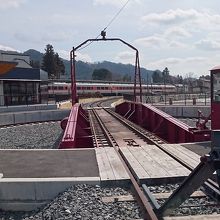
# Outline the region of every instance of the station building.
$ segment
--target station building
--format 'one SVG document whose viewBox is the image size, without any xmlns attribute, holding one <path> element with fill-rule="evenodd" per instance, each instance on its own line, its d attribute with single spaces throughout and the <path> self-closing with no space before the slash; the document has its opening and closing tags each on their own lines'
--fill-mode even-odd
<svg viewBox="0 0 220 220">
<path fill-rule="evenodd" d="M 46 91 L 44 91 L 43 86 L 48 79 L 48 73 L 38 68 L 32 68 L 30 64 L 30 59 L 29 55 L 25 55 L 14 52 L 0 51 L 0 106 L 18 105 L 31 104 L 37 104 L 45 102 L 46 96 Z"/>
</svg>

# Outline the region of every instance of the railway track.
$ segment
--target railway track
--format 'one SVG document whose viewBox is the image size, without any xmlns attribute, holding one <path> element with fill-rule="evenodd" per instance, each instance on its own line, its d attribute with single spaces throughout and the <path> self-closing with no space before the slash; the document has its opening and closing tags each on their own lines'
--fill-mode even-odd
<svg viewBox="0 0 220 220">
<path fill-rule="evenodd" d="M 150 219 L 154 220 L 158 219 L 151 206 L 137 182 L 135 178 L 130 170 L 127 165 L 122 156 L 118 150 L 119 146 L 117 142 L 116 142 L 114 138 L 108 130 L 98 115 L 95 109 L 91 109 L 90 111 L 89 109 L 89 116 L 92 121 L 91 120 L 92 128 L 93 140 L 95 144 L 96 147 L 103 147 L 103 142 L 113 147 L 117 153 L 131 180 L 133 188 L 135 189 L 135 196 L 141 207 L 142 207 L 144 220 L 145 219 Z M 100 139 L 100 133 L 102 130 L 103 136 L 101 136 L 101 142 Z M 104 109 L 100 109 L 99 111 L 105 111 Z"/>
<path fill-rule="evenodd" d="M 111 104 L 123 98 L 121 97 L 110 97 L 110 98 L 94 101 L 89 103 L 83 104 L 83 108 L 87 108 L 100 107 L 111 107 Z"/>
<path fill-rule="evenodd" d="M 158 137 L 149 132 L 119 115 L 113 111 L 102 106 L 102 102 L 97 102 L 92 106 L 96 106 L 99 108 L 94 108 L 88 109 L 92 130 L 94 146 L 99 147 L 112 146 L 116 151 L 118 155 L 126 169 L 129 174 L 131 181 L 136 192 L 136 197 L 144 211 L 145 209 L 144 215 L 148 219 L 157 219 L 157 216 L 154 212 L 155 209 L 159 207 L 159 205 L 155 199 L 152 199 L 152 195 L 147 186 L 143 187 L 146 188 L 143 190 L 142 186 L 139 185 L 136 179 L 133 175 L 132 172 L 125 161 L 119 149 L 122 144 L 119 140 L 122 139 L 124 140 L 123 144 L 127 143 L 128 146 L 137 147 L 143 143 L 147 144 L 151 144 L 155 145 L 171 157 L 176 160 L 192 172 L 194 168 L 185 163 L 181 158 L 176 157 L 176 155 L 172 153 L 167 151 L 162 145 L 167 143 Z M 218 184 L 213 181 L 214 180 L 208 179 L 203 185 L 203 186 L 208 194 L 215 198 L 220 198 L 220 194 Z M 117 126 L 117 130 L 123 130 L 125 133 L 125 137 L 117 138 L 117 131 L 115 134 L 114 130 Z M 111 122 L 113 130 L 108 127 Z M 216 205 L 211 204 L 210 206 Z"/>
</svg>

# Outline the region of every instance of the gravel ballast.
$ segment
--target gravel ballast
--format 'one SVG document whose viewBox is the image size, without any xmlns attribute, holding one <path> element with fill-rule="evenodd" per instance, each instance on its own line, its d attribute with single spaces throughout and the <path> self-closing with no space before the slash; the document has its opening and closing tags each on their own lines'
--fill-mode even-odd
<svg viewBox="0 0 220 220">
<path fill-rule="evenodd" d="M 103 188 L 99 186 L 92 186 L 83 184 L 74 186 L 61 194 L 50 203 L 41 209 L 35 212 L 23 213 L 19 213 L 7 212 L 0 214 L 0 219 L 3 220 L 9 219 L 13 220 L 17 219 L 34 220 L 46 219 L 48 220 L 57 219 L 55 220 L 77 219 L 90 220 L 88 219 L 97 220 L 108 219 L 110 220 L 141 219 L 139 207 L 136 201 L 122 202 L 109 202 L 107 203 L 102 201 L 102 197 L 121 196 L 128 195 L 132 194 L 128 188 Z M 7 218 L 4 217 L 7 216 Z"/>
<path fill-rule="evenodd" d="M 216 214 L 220 214 L 220 209 L 218 204 L 214 200 L 207 196 L 199 198 L 191 198 L 187 199 L 184 203 L 182 203 L 180 207 L 174 210 L 171 216 L 175 216 L 192 215 L 199 215 Z M 148 186 L 149 190 L 153 193 L 171 193 L 179 187 L 179 184 L 167 184 L 165 185 L 160 185 L 152 186 Z M 165 199 L 160 199 L 157 201 L 159 205 L 162 205 L 165 201 Z"/>
<path fill-rule="evenodd" d="M 20 125 L 8 127 L 4 127 L 0 128 L 0 149 L 46 149 L 57 148 L 61 137 L 63 132 L 60 126 L 60 122 L 43 122 L 45 123 L 28 124 L 24 125 Z"/>
</svg>

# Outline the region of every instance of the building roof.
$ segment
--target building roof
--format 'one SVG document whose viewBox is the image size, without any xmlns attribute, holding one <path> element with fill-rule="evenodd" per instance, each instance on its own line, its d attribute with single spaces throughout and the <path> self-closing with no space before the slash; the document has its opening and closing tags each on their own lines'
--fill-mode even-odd
<svg viewBox="0 0 220 220">
<path fill-rule="evenodd" d="M 220 69 L 220 65 L 214 67 L 210 70 L 216 70 Z"/>
<path fill-rule="evenodd" d="M 7 73 L 8 72 L 14 68 L 15 68 L 15 67 L 17 64 L 17 62 L 12 62 L 4 61 L 0 61 L 0 76 Z"/>
</svg>

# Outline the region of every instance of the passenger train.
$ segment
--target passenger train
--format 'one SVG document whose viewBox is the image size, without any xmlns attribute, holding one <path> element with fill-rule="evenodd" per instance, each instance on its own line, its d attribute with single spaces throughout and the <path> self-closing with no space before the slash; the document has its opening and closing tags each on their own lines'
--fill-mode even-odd
<svg viewBox="0 0 220 220">
<path fill-rule="evenodd" d="M 101 82 L 97 83 L 85 82 L 77 82 L 76 84 L 77 88 L 77 92 L 78 96 L 95 96 L 93 95 L 99 96 L 103 95 L 106 96 L 110 96 L 126 94 L 132 94 L 134 90 L 134 84 L 132 83 L 107 83 Z M 48 93 L 50 97 L 55 96 L 70 96 L 71 94 L 71 83 L 66 83 L 54 82 L 48 84 Z M 153 94 L 164 93 L 164 92 L 169 93 L 175 93 L 177 88 L 173 85 L 156 84 L 152 84 L 146 85 L 147 84 L 142 84 L 142 90 L 143 94 L 149 93 Z"/>
</svg>

